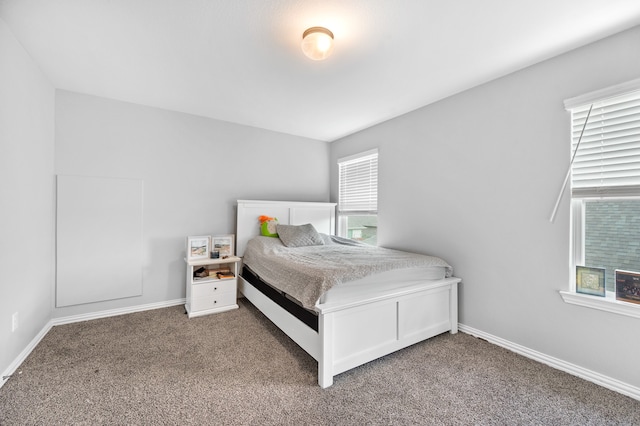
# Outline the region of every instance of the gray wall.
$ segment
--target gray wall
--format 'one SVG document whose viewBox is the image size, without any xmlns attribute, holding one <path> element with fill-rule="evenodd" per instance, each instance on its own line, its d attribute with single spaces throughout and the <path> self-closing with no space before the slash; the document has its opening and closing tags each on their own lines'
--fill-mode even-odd
<svg viewBox="0 0 640 426">
<path fill-rule="evenodd" d="M 185 296 L 184 272 L 186 267 L 183 260 L 187 236 L 235 233 L 235 203 L 237 199 L 272 199 L 314 201 L 329 201 L 328 143 L 235 124 L 81 94 L 58 90 L 56 94 L 55 170 L 56 174 L 143 179 L 144 183 L 143 218 L 143 296 L 54 309 L 53 318 L 179 299 Z"/>
<path fill-rule="evenodd" d="M 640 386 L 640 370 L 637 366 L 640 340 L 636 338 L 640 320 L 564 303 L 557 291 L 569 289 L 569 199 L 565 196 L 554 224 L 548 220 L 570 160 L 569 137 L 570 114 L 563 109 L 564 99 L 636 78 L 640 75 L 640 26 L 630 30 L 496 80 L 335 142 L 331 146 L 331 200 L 337 200 L 337 158 L 379 146 L 379 244 L 438 255 L 449 261 L 463 281 L 460 287 L 460 319 L 462 324 L 635 386 Z"/>
<path fill-rule="evenodd" d="M 55 190 L 53 173 L 54 157 L 54 89 L 9 30 L 4 21 L 0 20 L 0 374 L 4 372 L 46 325 L 50 318 L 54 271 L 54 210 Z M 11 332 L 12 314 L 18 313 L 18 330 Z"/>
</svg>

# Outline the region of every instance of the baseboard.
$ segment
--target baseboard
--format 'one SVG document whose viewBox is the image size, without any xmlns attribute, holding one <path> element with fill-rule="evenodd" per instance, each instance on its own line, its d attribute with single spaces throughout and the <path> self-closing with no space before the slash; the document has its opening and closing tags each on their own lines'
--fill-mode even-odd
<svg viewBox="0 0 640 426">
<path fill-rule="evenodd" d="M 96 319 L 127 314 L 162 308 L 184 304 L 186 300 L 185 298 L 173 300 L 134 306 L 90 313 L 57 318 L 52 319 L 53 326 L 60 325 Z"/>
<path fill-rule="evenodd" d="M 2 374 L 2 380 L 0 380 L 0 388 L 7 382 L 9 377 L 11 377 L 42 339 L 51 329 L 54 326 L 114 316 L 162 308 L 179 305 L 185 303 L 185 298 L 173 300 L 129 307 L 83 314 L 51 319 L 18 356 L 7 368 Z"/>
<path fill-rule="evenodd" d="M 637 400 L 640 400 L 640 388 L 631 385 L 562 360 L 547 355 L 476 329 L 459 323 L 459 331 L 477 337 L 521 355 L 583 379 Z"/>
<path fill-rule="evenodd" d="M 35 337 L 31 341 L 27 346 L 18 356 L 7 368 L 2 374 L 0 382 L 0 389 L 16 371 L 19 367 L 29 355 L 42 339 L 49 331 L 53 327 L 52 321 L 49 321 Z"/>
</svg>

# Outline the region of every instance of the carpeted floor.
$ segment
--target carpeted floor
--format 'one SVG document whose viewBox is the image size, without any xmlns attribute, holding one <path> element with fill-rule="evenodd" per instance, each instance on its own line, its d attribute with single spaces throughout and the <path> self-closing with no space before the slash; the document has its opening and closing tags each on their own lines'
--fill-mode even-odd
<svg viewBox="0 0 640 426">
<path fill-rule="evenodd" d="M 332 387 L 322 390 L 317 385 L 316 362 L 258 312 L 252 305 L 242 299 L 238 310 L 189 320 L 180 306 L 54 327 L 0 391 L 0 425 L 90 425 L 109 424 L 146 425 L 167 424 L 340 425 L 359 424 L 498 425 L 640 425 L 640 402 L 543 365 L 463 333 L 455 335 L 444 334 L 337 376 Z"/>
</svg>

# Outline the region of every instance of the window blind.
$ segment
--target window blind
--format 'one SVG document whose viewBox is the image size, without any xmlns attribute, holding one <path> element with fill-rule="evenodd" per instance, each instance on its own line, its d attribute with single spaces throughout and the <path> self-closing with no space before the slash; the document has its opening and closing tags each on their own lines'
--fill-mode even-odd
<svg viewBox="0 0 640 426">
<path fill-rule="evenodd" d="M 593 107 L 572 166 L 572 194 L 574 198 L 640 196 L 640 89 L 632 92 L 594 102 Z M 572 152 L 575 151 L 590 105 L 588 104 L 572 108 Z"/>
<path fill-rule="evenodd" d="M 378 158 L 378 153 L 376 149 L 356 156 L 338 160 L 339 172 L 339 195 L 338 210 L 341 212 L 362 212 L 377 213 Z"/>
</svg>

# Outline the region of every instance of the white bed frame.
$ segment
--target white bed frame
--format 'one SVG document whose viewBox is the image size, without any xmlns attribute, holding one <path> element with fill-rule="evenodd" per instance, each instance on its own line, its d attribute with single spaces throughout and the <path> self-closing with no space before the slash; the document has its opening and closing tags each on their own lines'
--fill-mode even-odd
<svg viewBox="0 0 640 426">
<path fill-rule="evenodd" d="M 367 297 L 357 301 L 324 303 L 318 306 L 318 333 L 267 297 L 240 276 L 239 291 L 267 317 L 318 362 L 318 383 L 323 388 L 331 386 L 336 375 L 393 352 L 447 331 L 453 334 L 458 332 L 457 284 L 462 280 L 458 278 L 446 278 L 441 280 L 416 282 L 399 290 Z M 259 234 L 258 216 L 263 215 L 276 217 L 281 224 L 299 225 L 311 222 L 319 232 L 333 235 L 335 228 L 335 203 L 323 203 L 238 200 L 237 211 L 237 255 L 242 256 L 248 240 Z"/>
</svg>

